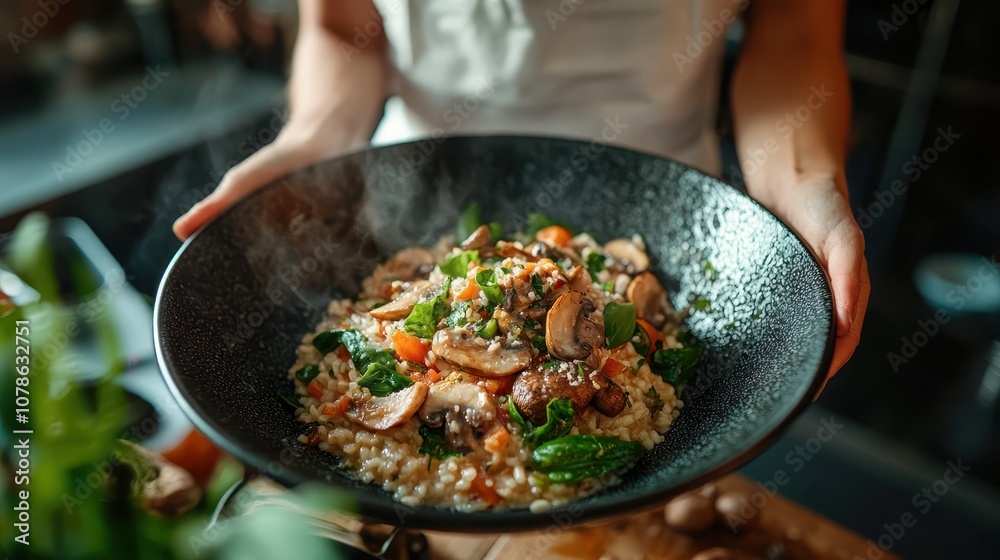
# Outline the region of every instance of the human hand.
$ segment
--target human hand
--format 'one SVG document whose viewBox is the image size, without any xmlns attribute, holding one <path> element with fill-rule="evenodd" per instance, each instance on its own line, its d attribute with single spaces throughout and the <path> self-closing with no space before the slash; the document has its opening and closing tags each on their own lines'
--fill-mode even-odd
<svg viewBox="0 0 1000 560">
<path fill-rule="evenodd" d="M 293 171 L 346 151 L 351 146 L 345 141 L 339 141 L 335 134 L 314 133 L 303 127 L 299 127 L 290 122 L 272 143 L 267 145 L 227 172 L 216 189 L 175 221 L 173 227 L 174 234 L 183 241 L 204 225 L 233 205 L 256 190 Z"/>
<path fill-rule="evenodd" d="M 773 199 L 763 203 L 782 220 L 794 229 L 812 250 L 830 280 L 836 318 L 836 339 L 832 364 L 828 374 L 828 380 L 849 360 L 858 344 L 870 293 L 870 284 L 864 250 L 864 237 L 851 212 L 845 191 L 830 176 L 804 176 L 796 179 L 793 184 L 777 192 Z"/>
</svg>

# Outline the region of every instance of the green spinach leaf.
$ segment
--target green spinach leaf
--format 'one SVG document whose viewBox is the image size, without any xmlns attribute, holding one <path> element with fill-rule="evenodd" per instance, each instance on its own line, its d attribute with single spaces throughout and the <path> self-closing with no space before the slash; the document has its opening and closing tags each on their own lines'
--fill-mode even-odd
<svg viewBox="0 0 1000 560">
<path fill-rule="evenodd" d="M 465 278 L 468 272 L 469 264 L 478 260 L 479 254 L 477 250 L 471 250 L 469 251 L 464 251 L 452 256 L 444 263 L 439 265 L 440 270 L 445 274 L 451 277 L 460 278 Z"/>
<path fill-rule="evenodd" d="M 404 331 L 424 339 L 428 339 L 432 338 L 439 322 L 446 316 L 447 312 L 445 301 L 441 296 L 437 296 L 429 301 L 416 303 L 409 315 L 404 322 L 403 327 Z"/>
<path fill-rule="evenodd" d="M 524 441 L 529 444 L 536 445 L 564 436 L 569 433 L 573 425 L 574 415 L 570 399 L 566 398 L 551 399 L 546 407 L 547 422 L 524 435 Z"/>
<path fill-rule="evenodd" d="M 624 441 L 610 437 L 578 434 L 554 439 L 544 443 L 535 449 L 533 454 L 536 470 L 544 474 L 553 483 L 573 484 L 588 478 L 598 476 L 606 472 L 625 467 L 643 455 L 647 449 L 637 443 Z"/>
<path fill-rule="evenodd" d="M 686 383 L 694 372 L 703 351 L 703 347 L 694 346 L 677 349 L 659 349 L 654 352 L 649 363 L 651 370 L 658 375 L 666 382 L 678 387 Z"/>
<path fill-rule="evenodd" d="M 408 377 L 400 374 L 396 371 L 395 366 L 388 366 L 381 364 L 373 363 L 358 380 L 357 384 L 368 389 L 375 397 L 381 397 L 406 388 L 415 383 Z"/>
<path fill-rule="evenodd" d="M 636 325 L 636 309 L 634 303 L 628 303 L 622 304 L 614 302 L 609 302 L 606 306 L 604 312 L 604 325 L 608 348 L 615 348 L 629 341 L 632 337 L 635 331 Z"/>
</svg>

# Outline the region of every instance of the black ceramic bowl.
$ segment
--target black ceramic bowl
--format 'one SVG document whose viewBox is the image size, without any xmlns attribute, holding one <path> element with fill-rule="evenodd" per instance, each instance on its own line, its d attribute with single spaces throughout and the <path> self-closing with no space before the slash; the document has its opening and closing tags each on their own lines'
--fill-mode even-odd
<svg viewBox="0 0 1000 560">
<path fill-rule="evenodd" d="M 404 521 L 407 528 L 455 531 L 502 531 L 544 528 L 553 523 L 552 514 L 533 514 L 526 510 L 463 513 L 432 507 L 402 509 L 379 487 L 355 482 L 337 470 L 337 458 L 296 441 L 300 426 L 278 394 L 293 392 L 286 375 L 301 337 L 319 321 L 329 300 L 356 294 L 360 280 L 380 261 L 403 247 L 430 244 L 452 231 L 461 210 L 478 201 L 487 220 L 500 220 L 508 231 L 518 230 L 529 212 L 543 212 L 593 234 L 600 241 L 640 233 L 646 241 L 657 274 L 679 306 L 699 296 L 711 302 L 711 310 L 695 313 L 686 324 L 706 348 L 696 377 L 683 393 L 684 409 L 663 442 L 639 460 L 619 484 L 579 502 L 561 517 L 583 521 L 653 506 L 739 466 L 766 448 L 816 394 L 829 366 L 834 336 L 831 295 L 823 271 L 795 234 L 745 194 L 719 180 L 675 162 L 632 151 L 560 139 L 504 136 L 500 137 L 455 137 L 372 149 L 320 163 L 278 181 L 237 205 L 186 242 L 170 265 L 159 290 L 155 312 L 157 356 L 169 387 L 191 420 L 217 444 L 257 470 L 286 485 L 319 480 L 351 492 L 362 515 L 395 525 Z"/>
</svg>

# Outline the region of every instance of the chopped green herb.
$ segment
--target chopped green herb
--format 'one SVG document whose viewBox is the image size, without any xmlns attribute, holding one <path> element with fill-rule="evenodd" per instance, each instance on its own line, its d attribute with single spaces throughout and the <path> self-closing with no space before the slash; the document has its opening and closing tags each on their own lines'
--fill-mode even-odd
<svg viewBox="0 0 1000 560">
<path fill-rule="evenodd" d="M 299 429 L 299 434 L 308 436 L 317 430 L 319 426 L 319 422 L 310 422 L 302 425 Z"/>
<path fill-rule="evenodd" d="M 661 377 L 664 381 L 677 387 L 684 384 L 689 380 L 695 369 L 703 351 L 702 347 L 693 346 L 677 349 L 659 349 L 653 353 L 650 365 L 652 371 Z"/>
<path fill-rule="evenodd" d="M 496 319 L 491 319 L 486 322 L 484 326 L 483 326 L 477 330 L 477 335 L 485 339 L 490 339 L 497 335 L 498 329 L 498 323 Z"/>
<path fill-rule="evenodd" d="M 406 362 L 408 365 L 422 372 L 427 370 L 426 366 L 413 362 L 414 361 L 407 360 Z"/>
<path fill-rule="evenodd" d="M 531 318 L 530 317 L 526 317 L 523 324 L 526 329 L 532 329 L 536 327 L 537 326 L 537 322 Z"/>
<path fill-rule="evenodd" d="M 533 457 L 537 471 L 545 474 L 551 483 L 573 484 L 628 465 L 643 455 L 646 450 L 642 445 L 634 442 L 626 442 L 612 437 L 577 434 L 554 439 L 544 443 L 534 450 Z"/>
<path fill-rule="evenodd" d="M 358 386 L 365 387 L 376 397 L 382 397 L 410 386 L 414 383 L 409 377 L 399 374 L 396 370 L 394 366 L 388 366 L 381 364 L 373 363 L 357 381 Z"/>
<path fill-rule="evenodd" d="M 655 389 L 652 385 L 644 395 L 652 401 L 649 407 L 650 414 L 655 415 L 664 409 L 664 403 L 662 398 Z"/>
<path fill-rule="evenodd" d="M 598 279 L 598 274 L 606 268 L 605 260 L 605 256 L 595 251 L 589 254 L 586 260 L 585 265 L 595 283 Z"/>
<path fill-rule="evenodd" d="M 445 320 L 445 322 L 448 326 L 455 327 L 460 327 L 465 325 L 468 323 L 467 314 L 468 310 L 471 305 L 472 301 L 462 301 L 453 305 L 451 312 Z"/>
<path fill-rule="evenodd" d="M 534 335 L 531 339 L 531 343 L 534 348 L 541 351 L 545 351 L 547 347 L 546 346 L 545 336 L 538 334 L 540 335 Z"/>
<path fill-rule="evenodd" d="M 396 363 L 392 355 L 387 351 L 374 347 L 362 333 L 354 329 L 327 331 L 338 333 L 339 338 L 351 356 L 354 365 L 358 372 L 367 372 L 372 364 L 378 364 L 395 369 Z"/>
<path fill-rule="evenodd" d="M 543 299 L 545 296 L 544 286 L 543 282 L 541 278 L 538 274 L 532 274 L 531 279 L 531 283 L 533 288 L 539 299 Z"/>
<path fill-rule="evenodd" d="M 508 275 L 512 272 L 510 268 L 506 267 L 501 267 L 500 269 L 503 273 Z"/>
<path fill-rule="evenodd" d="M 636 366 L 637 370 L 643 366 L 646 362 L 646 359 L 643 357 L 638 360 Z"/>
<path fill-rule="evenodd" d="M 313 338 L 312 343 L 315 348 L 323 354 L 327 354 L 337 349 L 342 343 L 341 336 L 344 331 L 341 329 L 332 329 L 318 334 Z"/>
<path fill-rule="evenodd" d="M 581 363 L 577 362 L 577 373 L 580 377 L 584 377 L 585 376 L 585 372 Z"/>
<path fill-rule="evenodd" d="M 446 316 L 447 312 L 445 301 L 441 296 L 437 296 L 429 301 L 416 303 L 403 325 L 403 330 L 420 338 L 427 339 L 432 338 L 439 322 Z"/>
<path fill-rule="evenodd" d="M 279 394 L 279 396 L 283 402 L 295 409 L 301 408 L 301 404 L 296 396 L 285 394 Z"/>
<path fill-rule="evenodd" d="M 608 348 L 615 348 L 629 341 L 632 337 L 636 327 L 636 309 L 634 303 L 628 303 L 622 304 L 614 302 L 609 302 L 606 306 L 604 312 L 604 323 L 606 339 Z"/>
<path fill-rule="evenodd" d="M 512 397 L 508 397 L 508 411 L 510 418 L 513 423 L 521 428 L 523 433 L 526 434 L 532 429 L 531 423 L 523 417 L 517 408 Z"/>
<path fill-rule="evenodd" d="M 307 365 L 297 370 L 294 374 L 295 377 L 304 383 L 308 383 L 317 377 L 320 372 L 318 365 Z"/>
<path fill-rule="evenodd" d="M 524 441 L 531 445 L 539 445 L 551 440 L 561 437 L 569 433 L 573 426 L 574 416 L 572 405 L 570 399 L 566 398 L 551 399 L 546 406 L 546 413 L 547 419 L 546 423 L 536 428 L 524 436 Z"/>
<path fill-rule="evenodd" d="M 601 289 L 606 292 L 609 293 L 613 293 L 614 289 L 614 281 L 609 281 L 601 284 Z"/>
<path fill-rule="evenodd" d="M 644 327 L 636 323 L 631 340 L 635 351 L 641 356 L 646 356 L 648 353 L 652 342 L 649 334 Z"/>
<path fill-rule="evenodd" d="M 426 425 L 421 425 L 417 432 L 422 438 L 422 442 L 418 449 L 419 453 L 427 455 L 431 458 L 439 460 L 443 460 L 453 456 L 462 454 L 462 451 L 449 449 L 444 433 L 444 429 L 433 429 Z"/>
<path fill-rule="evenodd" d="M 543 362 L 543 368 L 549 370 L 554 370 L 560 366 L 560 361 L 550 359 Z"/>
<path fill-rule="evenodd" d="M 476 276 L 476 281 L 480 288 L 486 296 L 488 301 L 498 306 L 503 300 L 503 291 L 497 284 L 496 277 L 494 271 L 489 269 L 485 269 L 478 272 Z"/>
<path fill-rule="evenodd" d="M 440 270 L 445 274 L 451 277 L 460 278 L 465 278 L 467 274 L 470 263 L 474 262 L 478 260 L 479 254 L 477 250 L 470 250 L 461 252 L 451 257 L 443 264 L 439 265 Z"/>
</svg>

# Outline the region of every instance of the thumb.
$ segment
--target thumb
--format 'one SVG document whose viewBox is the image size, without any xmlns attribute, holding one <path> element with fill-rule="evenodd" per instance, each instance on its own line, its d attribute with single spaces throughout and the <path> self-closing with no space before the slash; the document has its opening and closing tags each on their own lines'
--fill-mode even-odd
<svg viewBox="0 0 1000 560">
<path fill-rule="evenodd" d="M 214 192 L 196 204 L 173 223 L 173 230 L 176 236 L 183 241 L 204 225 L 222 213 L 231 206 L 260 188 L 300 167 L 311 163 L 307 154 L 293 146 L 287 146 L 281 142 L 277 141 L 266 146 L 227 172 Z"/>
</svg>

